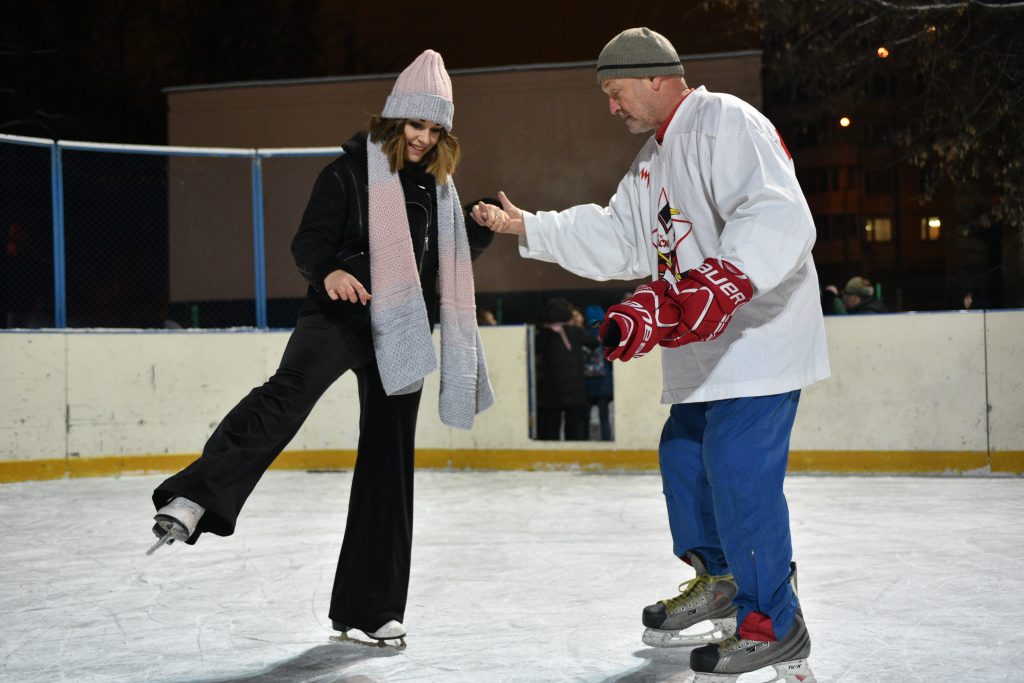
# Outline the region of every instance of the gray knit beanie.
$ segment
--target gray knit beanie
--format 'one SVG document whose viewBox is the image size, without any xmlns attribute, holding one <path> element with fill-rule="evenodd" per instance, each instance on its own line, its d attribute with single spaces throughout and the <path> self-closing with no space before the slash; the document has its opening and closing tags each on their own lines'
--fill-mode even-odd
<svg viewBox="0 0 1024 683">
<path fill-rule="evenodd" d="M 684 70 L 677 52 L 668 39 L 660 34 L 645 27 L 626 29 L 608 42 L 601 52 L 598 59 L 597 74 L 598 83 L 615 78 L 641 78 L 668 75 L 683 76 Z"/>
</svg>

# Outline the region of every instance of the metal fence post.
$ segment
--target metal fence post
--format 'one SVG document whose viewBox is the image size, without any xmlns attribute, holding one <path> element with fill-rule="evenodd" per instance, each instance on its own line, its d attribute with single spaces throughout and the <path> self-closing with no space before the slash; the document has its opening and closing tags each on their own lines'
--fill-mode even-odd
<svg viewBox="0 0 1024 683">
<path fill-rule="evenodd" d="M 266 271 L 265 254 L 262 161 L 258 150 L 254 150 L 252 160 L 252 181 L 254 268 L 256 316 L 256 324 L 259 329 L 267 329 Z"/>
<path fill-rule="evenodd" d="M 63 328 L 67 327 L 66 284 L 65 238 L 62 159 L 59 141 L 55 141 L 51 147 L 51 191 L 53 232 L 54 286 L 54 328 Z"/>
</svg>

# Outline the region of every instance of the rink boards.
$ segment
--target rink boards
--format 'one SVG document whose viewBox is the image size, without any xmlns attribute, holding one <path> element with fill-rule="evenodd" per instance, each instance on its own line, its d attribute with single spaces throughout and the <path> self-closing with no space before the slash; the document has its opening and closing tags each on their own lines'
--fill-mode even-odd
<svg viewBox="0 0 1024 683">
<path fill-rule="evenodd" d="M 210 432 L 228 409 L 275 370 L 289 333 L 243 331 L 44 331 L 0 333 L 0 387 L 0 481 L 176 470 L 196 457 Z M 826 319 L 833 377 L 804 390 L 792 441 L 791 470 L 821 472 L 1022 474 L 1024 463 L 1024 311 L 904 314 Z M 635 470 L 657 468 L 657 440 L 668 408 L 657 403 L 661 385 L 659 353 L 615 367 L 615 440 L 611 442 L 542 442 L 529 439 L 527 327 L 509 326 L 481 330 L 498 403 L 478 417 L 472 432 L 442 426 L 437 412 L 438 374 L 426 379 L 418 427 L 417 466 L 434 468 Z M 354 461 L 359 416 L 354 377 L 346 374 L 327 393 L 274 467 L 302 469 L 349 468 Z"/>
</svg>

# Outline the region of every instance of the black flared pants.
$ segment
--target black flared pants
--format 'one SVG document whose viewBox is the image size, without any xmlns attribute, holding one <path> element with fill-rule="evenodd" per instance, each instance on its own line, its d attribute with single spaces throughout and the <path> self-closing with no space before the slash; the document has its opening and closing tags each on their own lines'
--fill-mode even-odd
<svg viewBox="0 0 1024 683">
<path fill-rule="evenodd" d="M 207 442 L 200 458 L 156 488 L 152 500 L 158 509 L 175 496 L 183 496 L 207 508 L 190 543 L 194 543 L 204 531 L 224 536 L 232 534 L 244 503 L 268 467 L 293 438 L 325 390 L 349 369 L 357 375 L 360 407 L 360 428 L 357 459 L 352 481 L 346 527 L 333 589 L 329 617 L 347 626 L 373 631 L 391 619 L 403 621 L 409 581 L 413 516 L 414 442 L 420 392 L 389 397 L 384 393 L 375 362 L 368 321 L 343 322 L 317 313 L 300 317 L 286 347 L 279 369 L 265 384 L 254 389 L 227 414 Z"/>
</svg>

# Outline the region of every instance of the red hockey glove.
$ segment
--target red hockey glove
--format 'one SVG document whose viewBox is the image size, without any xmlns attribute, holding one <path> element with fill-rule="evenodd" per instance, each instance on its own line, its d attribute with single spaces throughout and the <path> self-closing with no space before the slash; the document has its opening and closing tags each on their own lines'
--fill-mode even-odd
<svg viewBox="0 0 1024 683">
<path fill-rule="evenodd" d="M 674 285 L 673 297 L 681 309 L 680 324 L 660 341 L 661 345 L 672 348 L 693 342 L 712 340 L 723 332 L 736 309 L 750 301 L 753 295 L 753 288 L 748 278 L 731 263 L 717 258 L 708 258 L 699 266 L 686 272 L 685 277 Z"/>
<path fill-rule="evenodd" d="M 680 322 L 680 309 L 672 296 L 672 286 L 666 280 L 660 280 L 638 287 L 632 296 L 621 303 L 609 308 L 599 330 L 599 336 L 605 347 L 605 357 L 609 360 L 627 361 L 634 357 L 643 356 L 656 346 L 662 338 L 673 331 Z"/>
</svg>

